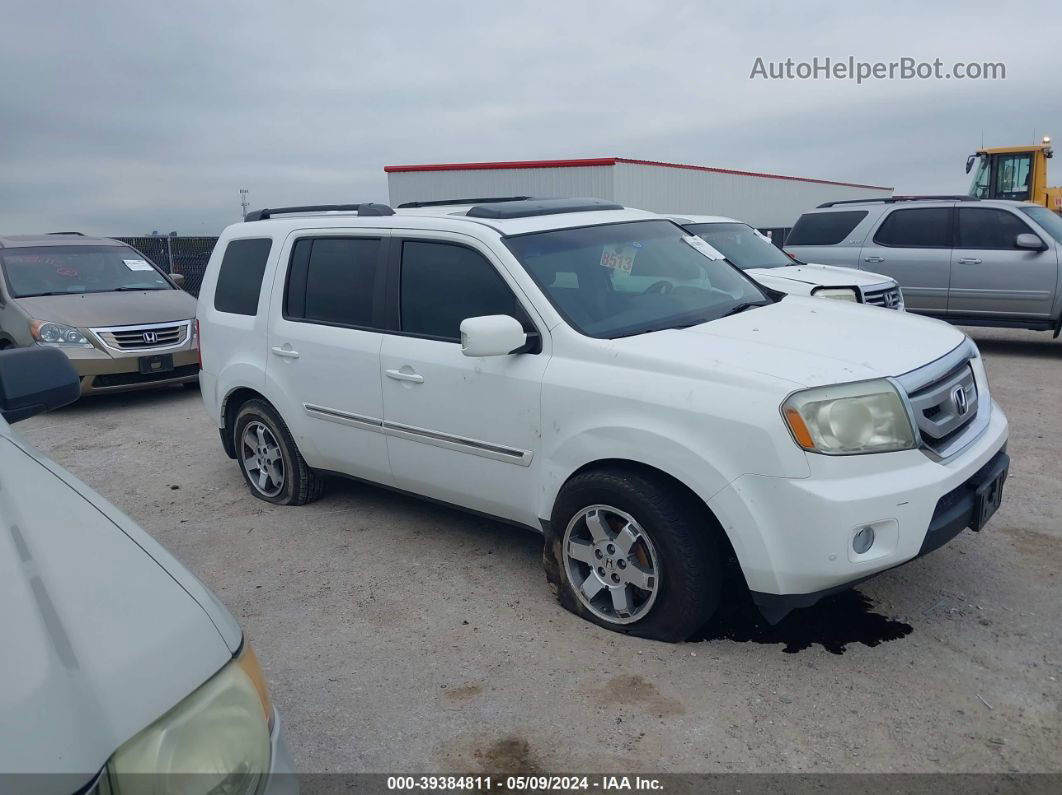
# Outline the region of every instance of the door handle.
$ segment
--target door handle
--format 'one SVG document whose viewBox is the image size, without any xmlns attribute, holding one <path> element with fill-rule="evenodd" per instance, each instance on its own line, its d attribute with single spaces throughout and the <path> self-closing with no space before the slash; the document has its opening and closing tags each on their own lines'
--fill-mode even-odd
<svg viewBox="0 0 1062 795">
<path fill-rule="evenodd" d="M 385 371 L 387 376 L 395 380 L 401 381 L 405 381 L 419 384 L 424 382 L 424 377 L 413 372 L 405 372 L 401 370 L 393 369 L 389 369 Z"/>
<path fill-rule="evenodd" d="M 883 257 L 874 256 L 864 257 L 864 261 L 868 263 L 881 263 L 885 261 Z"/>
<path fill-rule="evenodd" d="M 983 261 L 979 258 L 960 258 L 956 260 L 960 264 L 981 264 Z"/>
<path fill-rule="evenodd" d="M 280 357 L 285 358 L 294 359 L 299 358 L 300 354 L 296 351 L 289 349 L 291 348 L 273 347 L 271 349 L 272 353 Z"/>
</svg>

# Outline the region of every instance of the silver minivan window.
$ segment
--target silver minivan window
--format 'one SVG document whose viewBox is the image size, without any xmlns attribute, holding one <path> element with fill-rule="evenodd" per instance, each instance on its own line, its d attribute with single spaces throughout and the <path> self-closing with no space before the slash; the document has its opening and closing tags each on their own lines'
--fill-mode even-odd
<svg viewBox="0 0 1062 795">
<path fill-rule="evenodd" d="M 10 295 L 15 298 L 49 295 L 97 293 L 104 292 L 176 289 L 155 266 L 132 248 L 124 246 L 58 246 L 6 249 L 0 252 L 0 260 Z"/>
<path fill-rule="evenodd" d="M 1034 221 L 1058 242 L 1062 242 L 1062 216 L 1061 216 L 1042 206 L 1025 206 L 1018 209 Z"/>
</svg>

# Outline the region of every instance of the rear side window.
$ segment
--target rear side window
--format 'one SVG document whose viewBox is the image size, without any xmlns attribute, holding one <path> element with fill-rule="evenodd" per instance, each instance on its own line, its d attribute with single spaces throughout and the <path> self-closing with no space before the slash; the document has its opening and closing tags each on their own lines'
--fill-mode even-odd
<svg viewBox="0 0 1062 795">
<path fill-rule="evenodd" d="M 529 332 L 534 329 L 515 296 L 491 263 L 476 251 L 462 246 L 442 243 L 405 241 L 402 247 L 400 300 L 401 331 L 411 334 L 451 341 L 460 341 L 460 324 L 465 318 L 502 314 L 516 317 Z"/>
<path fill-rule="evenodd" d="M 810 213 L 801 216 L 786 239 L 786 245 L 833 245 L 841 242 L 867 215 L 867 211 L 838 211 L 836 212 Z"/>
<path fill-rule="evenodd" d="M 889 214 L 879 228 L 873 241 L 884 246 L 916 248 L 945 248 L 951 246 L 951 226 L 952 208 L 935 208 L 899 209 Z"/>
<path fill-rule="evenodd" d="M 214 308 L 220 312 L 256 316 L 263 276 L 272 243 L 270 238 L 232 240 L 228 243 L 220 266 L 214 298 Z"/>
<path fill-rule="evenodd" d="M 381 240 L 377 238 L 304 238 L 297 241 L 293 249 L 285 297 L 285 318 L 325 324 L 366 328 L 374 328 L 374 297 L 379 269 Z"/>
<path fill-rule="evenodd" d="M 956 248 L 977 249 L 1014 249 L 1017 235 L 1025 233 L 1031 233 L 1031 229 L 1017 216 L 1004 210 L 985 208 L 959 208 Z"/>
</svg>

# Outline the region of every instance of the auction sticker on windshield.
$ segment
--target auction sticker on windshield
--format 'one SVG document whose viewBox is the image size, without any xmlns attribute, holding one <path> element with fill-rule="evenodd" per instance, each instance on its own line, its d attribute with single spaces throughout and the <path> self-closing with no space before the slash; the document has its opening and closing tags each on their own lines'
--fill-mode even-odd
<svg viewBox="0 0 1062 795">
<path fill-rule="evenodd" d="M 127 268 L 132 271 L 151 271 L 155 269 L 146 261 L 142 259 L 124 259 L 123 261 Z"/>
<path fill-rule="evenodd" d="M 609 268 L 630 275 L 640 244 L 632 244 L 630 245 L 611 245 L 603 248 L 599 264 L 603 267 Z"/>
<path fill-rule="evenodd" d="M 698 236 L 685 236 L 681 239 L 693 248 L 707 257 L 714 260 L 720 260 L 725 259 L 724 255 Z"/>
</svg>

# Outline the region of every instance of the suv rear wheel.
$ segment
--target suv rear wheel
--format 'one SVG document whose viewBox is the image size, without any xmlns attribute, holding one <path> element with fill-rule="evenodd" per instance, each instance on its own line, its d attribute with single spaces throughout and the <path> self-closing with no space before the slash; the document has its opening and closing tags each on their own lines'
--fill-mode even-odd
<svg viewBox="0 0 1062 795">
<path fill-rule="evenodd" d="M 307 464 L 298 449 L 286 425 L 273 408 L 263 400 L 252 399 L 243 404 L 238 411 L 234 425 L 234 446 L 241 471 L 253 495 L 265 501 L 282 505 L 301 505 L 319 498 L 323 491 L 323 480 Z"/>
<path fill-rule="evenodd" d="M 683 641 L 707 623 L 718 607 L 721 585 L 721 565 L 713 527 L 705 521 L 705 511 L 690 495 L 660 475 L 611 468 L 577 475 L 566 485 L 557 499 L 546 541 L 544 561 L 548 579 L 556 588 L 562 605 L 578 615 L 611 630 L 668 642 Z"/>
</svg>

